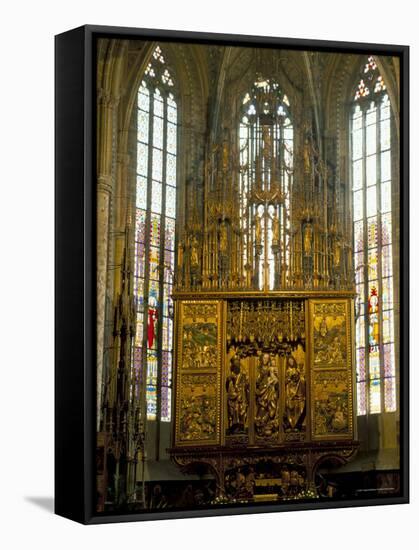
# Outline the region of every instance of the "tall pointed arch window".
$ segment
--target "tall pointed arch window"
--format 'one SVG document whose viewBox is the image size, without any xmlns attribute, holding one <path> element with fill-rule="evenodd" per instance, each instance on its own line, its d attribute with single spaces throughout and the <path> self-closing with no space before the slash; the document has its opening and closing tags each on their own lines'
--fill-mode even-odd
<svg viewBox="0 0 419 550">
<path fill-rule="evenodd" d="M 240 200 L 242 229 L 246 240 L 243 250 L 243 266 L 255 266 L 256 280 L 248 281 L 247 285 L 266 290 L 280 288 L 284 283 L 287 274 L 289 255 L 289 219 L 288 214 L 292 174 L 293 152 L 293 128 L 291 120 L 289 100 L 274 80 L 260 77 L 254 83 L 251 89 L 242 99 L 239 132 L 240 162 Z"/>
<path fill-rule="evenodd" d="M 371 56 L 365 62 L 353 97 L 351 117 L 351 149 L 354 251 L 354 259 L 357 299 L 356 347 L 357 388 L 358 415 L 396 411 L 396 403 L 393 290 L 392 187 L 392 155 L 393 139 L 391 109 L 385 82 L 379 73 L 375 58 Z"/>
<path fill-rule="evenodd" d="M 172 304 L 171 300 L 175 251 L 176 177 L 178 114 L 174 79 L 160 47 L 157 46 L 147 67 L 138 92 L 137 103 L 137 171 L 136 204 L 135 267 L 135 294 L 137 298 L 137 324 L 134 354 L 134 366 L 143 385 L 146 376 L 147 418 L 151 420 L 158 418 L 164 421 L 171 421 L 172 356 L 173 338 Z"/>
</svg>

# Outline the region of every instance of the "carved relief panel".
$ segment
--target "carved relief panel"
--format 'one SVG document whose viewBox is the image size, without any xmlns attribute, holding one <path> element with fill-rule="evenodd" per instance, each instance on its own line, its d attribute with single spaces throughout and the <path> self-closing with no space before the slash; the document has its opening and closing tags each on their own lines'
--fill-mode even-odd
<svg viewBox="0 0 419 550">
<path fill-rule="evenodd" d="M 311 386 L 312 404 L 311 408 L 312 428 L 312 439 L 321 439 L 353 438 L 352 350 L 351 331 L 351 300 L 310 300 L 311 343 L 310 347 L 311 367 Z"/>
<path fill-rule="evenodd" d="M 348 374 L 345 369 L 340 370 L 321 370 L 313 372 L 313 383 L 312 381 L 314 406 L 313 415 L 313 436 L 317 438 L 341 435 L 346 436 L 350 435 L 350 389 L 348 385 Z"/>
<path fill-rule="evenodd" d="M 220 301 L 187 301 L 178 303 L 176 314 L 177 340 L 176 360 L 175 445 L 208 445 L 220 443 L 220 402 L 222 326 L 222 305 Z"/>
<path fill-rule="evenodd" d="M 347 309 L 347 301 L 343 302 L 325 302 L 312 304 L 313 310 L 313 352 L 314 366 L 319 367 L 345 367 L 347 359 L 348 345 L 349 320 Z"/>
<path fill-rule="evenodd" d="M 180 404 L 179 411 L 178 440 L 183 441 L 206 442 L 215 440 L 217 436 L 217 374 L 182 374 L 180 382 Z"/>
<path fill-rule="evenodd" d="M 226 460 L 225 465 L 224 481 L 226 494 L 229 498 L 240 500 L 251 499 L 258 502 L 295 498 L 302 498 L 310 495 L 307 477 L 306 455 L 285 455 L 253 457 L 243 457 Z"/>
</svg>

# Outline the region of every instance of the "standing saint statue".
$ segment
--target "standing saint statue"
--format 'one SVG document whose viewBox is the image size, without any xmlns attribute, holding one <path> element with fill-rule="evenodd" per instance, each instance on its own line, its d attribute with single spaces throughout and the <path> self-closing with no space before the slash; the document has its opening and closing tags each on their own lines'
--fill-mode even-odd
<svg viewBox="0 0 419 550">
<path fill-rule="evenodd" d="M 310 255 L 312 251 L 312 243 L 313 231 L 312 227 L 310 223 L 309 223 L 305 225 L 304 230 L 304 252 L 306 255 Z"/>
<path fill-rule="evenodd" d="M 190 259 L 191 267 L 197 267 L 199 264 L 198 242 L 198 240 L 196 239 L 198 238 L 194 237 L 193 238 L 191 246 L 191 252 Z"/>
<path fill-rule="evenodd" d="M 306 396 L 306 384 L 304 375 L 302 370 L 298 365 L 294 357 L 290 355 L 287 360 L 287 366 L 285 374 L 285 399 L 284 422 L 284 427 L 286 431 L 292 430 L 297 431 L 299 430 L 304 419 L 304 415 Z"/>
<path fill-rule="evenodd" d="M 275 213 L 272 219 L 272 243 L 273 245 L 277 245 L 279 244 L 280 234 L 280 224 L 278 215 L 275 211 Z"/>
<path fill-rule="evenodd" d="M 255 230 L 255 242 L 257 246 L 261 245 L 262 241 L 262 232 L 261 215 L 259 215 L 257 211 L 255 214 L 254 220 Z"/>
<path fill-rule="evenodd" d="M 263 125 L 262 128 L 263 150 L 262 148 L 264 158 L 266 159 L 270 158 L 270 157 L 272 153 L 272 141 L 268 126 Z"/>
<path fill-rule="evenodd" d="M 335 268 L 340 266 L 341 256 L 341 244 L 339 240 L 340 239 L 335 239 L 334 246 L 334 252 L 333 256 Z"/>
<path fill-rule="evenodd" d="M 226 381 L 227 402 L 228 424 L 228 434 L 246 433 L 247 422 L 249 401 L 249 381 L 246 373 L 241 371 L 240 358 L 233 357 L 230 362 L 230 368 L 231 372 Z"/>
<path fill-rule="evenodd" d="M 255 424 L 256 432 L 259 437 L 270 437 L 278 431 L 279 423 L 277 418 L 279 398 L 279 381 L 271 360 L 269 353 L 263 353 L 260 360 L 259 371 L 256 381 L 255 398 L 256 396 L 256 411 Z"/>
</svg>

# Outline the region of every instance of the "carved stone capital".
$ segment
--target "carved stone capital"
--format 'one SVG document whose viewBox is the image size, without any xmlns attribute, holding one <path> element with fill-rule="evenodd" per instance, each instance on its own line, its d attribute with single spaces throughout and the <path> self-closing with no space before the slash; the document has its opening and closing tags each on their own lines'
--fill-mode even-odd
<svg viewBox="0 0 419 550">
<path fill-rule="evenodd" d="M 118 105 L 120 100 L 120 96 L 116 96 L 110 91 L 103 88 L 97 88 L 97 101 L 99 106 L 103 106 L 109 108 L 116 108 Z"/>
</svg>

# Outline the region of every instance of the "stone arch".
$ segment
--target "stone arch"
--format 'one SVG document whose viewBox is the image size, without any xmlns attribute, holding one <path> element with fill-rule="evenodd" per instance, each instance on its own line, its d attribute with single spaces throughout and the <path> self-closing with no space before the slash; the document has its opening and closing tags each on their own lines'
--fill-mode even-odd
<svg viewBox="0 0 419 550">
<path fill-rule="evenodd" d="M 347 213 L 345 220 L 344 230 L 347 235 L 352 233 L 352 207 L 351 192 L 348 184 L 349 178 L 349 123 L 353 97 L 358 81 L 358 76 L 366 54 L 333 54 L 327 72 L 321 109 L 324 113 L 324 136 L 328 138 L 329 144 L 334 147 L 333 154 L 335 166 L 335 188 L 340 197 L 341 206 Z M 385 56 L 375 56 L 378 68 L 386 83 L 397 131 L 397 139 L 399 134 L 399 111 L 397 97 L 396 74 L 392 63 L 392 59 Z"/>
<path fill-rule="evenodd" d="M 127 71 L 127 81 L 119 114 L 119 132 L 118 155 L 123 156 L 128 155 L 128 162 L 132 164 L 133 160 L 129 152 L 129 137 L 132 132 L 133 118 L 138 90 L 146 68 L 158 43 L 168 63 L 174 74 L 178 96 L 180 134 L 178 160 L 179 202 L 179 209 L 178 226 L 182 227 L 184 223 L 183 214 L 185 210 L 187 193 L 186 186 L 194 174 L 196 180 L 192 183 L 199 188 L 203 175 L 203 158 L 202 139 L 197 139 L 197 135 L 203 136 L 206 128 L 206 114 L 209 85 L 205 70 L 205 61 L 198 45 L 176 44 L 168 42 L 146 42 L 135 52 L 130 55 L 131 59 Z M 118 193 L 119 197 L 123 195 L 122 191 Z M 122 187 L 125 182 L 120 182 Z"/>
<path fill-rule="evenodd" d="M 354 93 L 358 82 L 358 75 L 366 55 L 349 55 L 335 54 L 329 72 L 325 92 L 323 109 L 325 113 L 325 127 L 328 133 L 336 136 L 337 141 L 338 161 L 346 150 L 347 140 L 349 125 L 350 110 Z M 399 128 L 399 111 L 398 92 L 396 82 L 396 77 L 390 61 L 384 56 L 374 56 L 380 73 L 386 83 L 391 106 L 397 128 Z M 341 173 L 341 177 L 345 175 Z"/>
<path fill-rule="evenodd" d="M 255 58 L 250 48 L 240 48 L 235 56 L 234 48 L 226 48 L 221 65 L 216 100 L 217 105 L 229 104 L 231 108 L 229 112 L 231 117 L 230 122 L 233 123 L 239 110 L 239 105 L 246 92 L 250 89 L 259 71 Z M 267 76 L 275 78 L 282 92 L 286 94 L 290 102 L 293 122 L 298 119 L 297 111 L 301 105 L 303 92 L 301 82 L 303 69 L 300 52 L 287 51 L 285 56 L 283 51 L 279 50 L 273 57 L 273 68 Z M 223 121 L 218 119 L 214 121 L 218 127 L 212 127 L 213 136 L 217 133 Z M 229 77 L 225 79 L 225 73 L 228 73 Z M 289 78 L 291 73 L 294 78 Z"/>
</svg>

